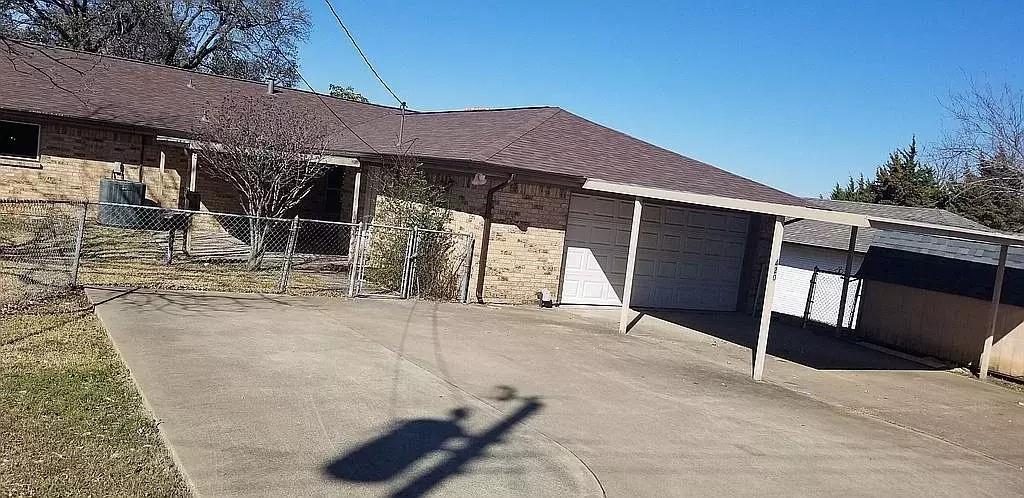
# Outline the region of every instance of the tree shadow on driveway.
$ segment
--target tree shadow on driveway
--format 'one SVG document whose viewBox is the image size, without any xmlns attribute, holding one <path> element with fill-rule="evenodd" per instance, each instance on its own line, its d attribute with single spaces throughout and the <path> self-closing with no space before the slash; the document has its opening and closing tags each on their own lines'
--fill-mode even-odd
<svg viewBox="0 0 1024 498">
<path fill-rule="evenodd" d="M 501 401 L 520 401 L 519 406 L 482 432 L 474 434 L 466 429 L 465 422 L 472 411 L 463 407 L 451 410 L 447 418 L 431 418 L 400 421 L 389 431 L 364 443 L 324 466 L 323 470 L 330 478 L 352 482 L 384 482 L 398 479 L 419 460 L 438 451 L 447 453 L 442 460 L 417 476 L 389 496 L 398 497 L 422 496 L 450 477 L 465 471 L 467 464 L 483 455 L 488 447 L 503 442 L 508 432 L 544 407 L 537 397 L 517 397 L 515 388 L 499 385 L 500 394 L 495 398 Z"/>
</svg>

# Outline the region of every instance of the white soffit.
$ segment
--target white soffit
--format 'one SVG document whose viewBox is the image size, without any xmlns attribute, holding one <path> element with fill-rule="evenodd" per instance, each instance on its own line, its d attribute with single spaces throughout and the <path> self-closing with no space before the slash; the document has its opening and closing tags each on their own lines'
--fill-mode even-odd
<svg viewBox="0 0 1024 498">
<path fill-rule="evenodd" d="M 324 154 L 319 157 L 319 163 L 337 166 L 342 166 L 356 168 L 360 168 L 360 161 L 356 158 L 326 154 Z M 165 136 L 157 136 L 156 141 L 161 142 L 180 144 L 191 149 L 197 148 L 201 145 L 212 148 L 217 148 L 220 144 L 205 144 L 201 142 L 185 138 Z M 316 157 L 311 154 L 310 157 Z"/>
</svg>

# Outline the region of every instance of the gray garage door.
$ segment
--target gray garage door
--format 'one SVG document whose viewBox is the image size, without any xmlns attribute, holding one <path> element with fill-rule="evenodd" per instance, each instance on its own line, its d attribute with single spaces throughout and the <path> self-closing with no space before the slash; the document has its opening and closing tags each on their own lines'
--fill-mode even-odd
<svg viewBox="0 0 1024 498">
<path fill-rule="evenodd" d="M 634 306 L 673 309 L 730 310 L 735 308 L 749 219 L 746 215 L 722 211 L 649 204 L 643 210 L 634 281 Z M 569 304 L 620 305 L 624 282 L 633 202 L 590 195 L 572 194 L 566 236 L 566 265 L 563 280 L 562 303 Z"/>
</svg>

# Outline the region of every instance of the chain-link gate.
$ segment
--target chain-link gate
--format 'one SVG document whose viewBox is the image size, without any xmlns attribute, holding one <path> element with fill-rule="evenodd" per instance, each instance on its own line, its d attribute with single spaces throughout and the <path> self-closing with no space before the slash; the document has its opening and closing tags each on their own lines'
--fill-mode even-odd
<svg viewBox="0 0 1024 498">
<path fill-rule="evenodd" d="M 355 294 L 407 298 L 412 297 L 467 302 L 474 244 L 472 235 L 452 232 L 380 225 L 367 225 L 361 230 L 356 248 Z"/>
<path fill-rule="evenodd" d="M 840 320 L 839 309 L 842 300 L 842 294 L 844 273 L 826 270 L 815 267 L 811 277 L 803 318 L 804 324 L 811 322 L 828 325 L 833 327 L 840 326 L 849 329 L 855 328 L 859 309 L 859 303 L 863 280 L 854 276 L 850 276 L 841 324 L 836 323 Z"/>
</svg>

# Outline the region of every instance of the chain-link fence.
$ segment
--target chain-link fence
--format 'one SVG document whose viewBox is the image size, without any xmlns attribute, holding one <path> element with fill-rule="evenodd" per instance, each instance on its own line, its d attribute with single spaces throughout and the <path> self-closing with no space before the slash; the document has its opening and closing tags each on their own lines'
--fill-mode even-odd
<svg viewBox="0 0 1024 498">
<path fill-rule="evenodd" d="M 67 292 L 73 283 L 74 264 L 80 226 L 84 224 L 84 211 L 82 205 L 71 203 L 21 201 L 17 202 L 0 202 L 0 314 L 12 312 Z"/>
<path fill-rule="evenodd" d="M 851 276 L 847 288 L 847 295 L 844 302 L 842 298 L 844 274 L 840 272 L 836 272 L 815 268 L 812 274 L 803 316 L 804 324 L 811 322 L 836 327 L 840 317 L 839 311 L 841 304 L 844 308 L 841 327 L 853 330 L 856 326 L 860 297 L 863 281 L 859 278 Z"/>
<path fill-rule="evenodd" d="M 464 234 L 314 220 L 272 218 L 119 204 L 0 201 L 0 311 L 53 293 L 64 292 L 75 284 L 126 287 L 331 295 L 377 294 L 465 301 L 472 251 L 472 237 Z"/>
</svg>

